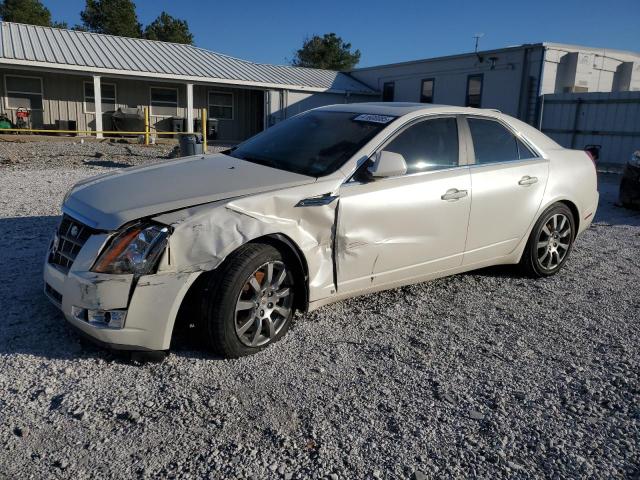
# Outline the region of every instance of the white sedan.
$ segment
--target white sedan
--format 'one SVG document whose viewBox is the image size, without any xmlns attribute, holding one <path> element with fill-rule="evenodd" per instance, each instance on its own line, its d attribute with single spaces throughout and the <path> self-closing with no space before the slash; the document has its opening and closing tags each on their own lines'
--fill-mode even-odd
<svg viewBox="0 0 640 480">
<path fill-rule="evenodd" d="M 75 327 L 99 342 L 119 349 L 168 351 L 177 317 L 187 317 L 189 323 L 198 327 L 216 352 L 232 358 L 256 352 L 282 337 L 289 330 L 295 310 L 308 311 L 345 298 L 499 264 L 520 264 L 529 276 L 555 275 L 568 259 L 575 238 L 591 224 L 598 202 L 596 170 L 586 152 L 564 149 L 530 125 L 498 112 L 468 108 L 396 103 L 364 103 L 323 107 L 295 116 L 220 154 L 188 157 L 96 177 L 77 184 L 65 197 L 62 221 L 52 241 L 44 269 L 45 292 Z"/>
</svg>

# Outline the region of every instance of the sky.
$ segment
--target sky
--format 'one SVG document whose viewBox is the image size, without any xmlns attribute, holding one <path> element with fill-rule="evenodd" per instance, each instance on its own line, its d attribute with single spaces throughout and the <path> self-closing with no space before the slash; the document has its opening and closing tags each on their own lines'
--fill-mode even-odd
<svg viewBox="0 0 640 480">
<path fill-rule="evenodd" d="M 262 63 L 286 64 L 307 36 L 334 32 L 361 51 L 361 67 L 468 52 L 474 50 L 474 34 L 484 34 L 480 41 L 480 49 L 491 49 L 520 44 L 546 41 L 636 51 L 640 51 L 640 0 L 558 0 L 552 1 L 446 0 L 440 1 L 416 0 L 341 0 L 299 1 L 277 0 L 208 0 L 137 0 L 136 4 L 140 22 L 148 24 L 163 10 L 188 22 L 197 46 L 236 57 Z M 53 19 L 73 25 L 80 22 L 79 12 L 84 8 L 85 0 L 43 0 L 44 4 L 51 10 Z"/>
</svg>

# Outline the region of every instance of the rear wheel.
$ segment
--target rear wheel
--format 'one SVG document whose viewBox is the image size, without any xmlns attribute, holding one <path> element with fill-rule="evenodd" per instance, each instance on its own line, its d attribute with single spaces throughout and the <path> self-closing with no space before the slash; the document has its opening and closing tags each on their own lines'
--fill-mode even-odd
<svg viewBox="0 0 640 480">
<path fill-rule="evenodd" d="M 521 260 L 521 264 L 528 275 L 535 277 L 544 277 L 553 275 L 559 271 L 566 261 L 572 248 L 575 235 L 575 221 L 571 211 L 565 204 L 557 203 L 548 208 L 541 216 L 534 226 Z"/>
<path fill-rule="evenodd" d="M 207 287 L 204 289 L 203 308 L 205 332 L 211 346 L 216 352 L 226 357 L 235 358 L 255 353 L 281 338 L 289 329 L 294 311 L 294 276 L 280 253 L 273 246 L 262 244 L 249 244 L 242 247 L 229 258 L 212 276 Z"/>
</svg>

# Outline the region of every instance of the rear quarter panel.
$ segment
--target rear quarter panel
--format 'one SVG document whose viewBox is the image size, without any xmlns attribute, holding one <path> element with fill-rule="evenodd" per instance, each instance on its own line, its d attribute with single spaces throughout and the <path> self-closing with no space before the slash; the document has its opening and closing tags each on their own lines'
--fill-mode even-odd
<svg viewBox="0 0 640 480">
<path fill-rule="evenodd" d="M 546 151 L 549 161 L 549 178 L 540 212 L 557 201 L 570 201 L 578 208 L 579 220 L 578 234 L 582 232 L 589 226 L 595 215 L 598 203 L 597 176 L 595 167 L 589 156 L 583 151 L 558 148 Z"/>
</svg>

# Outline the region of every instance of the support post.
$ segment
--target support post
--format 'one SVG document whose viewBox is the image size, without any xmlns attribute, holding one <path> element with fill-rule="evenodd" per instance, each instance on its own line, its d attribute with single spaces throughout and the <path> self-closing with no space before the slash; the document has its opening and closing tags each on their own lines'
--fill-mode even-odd
<svg viewBox="0 0 640 480">
<path fill-rule="evenodd" d="M 186 132 L 190 133 L 194 133 L 194 118 L 193 111 L 194 113 L 193 107 L 194 109 L 193 102 L 193 83 L 187 83 L 186 86 L 187 111 L 187 119 L 186 117 L 187 125 Z"/>
<path fill-rule="evenodd" d="M 95 122 L 96 138 L 103 138 L 102 106 L 101 87 L 101 77 L 97 75 L 94 75 L 93 78 L 94 94 L 95 116 Z"/>
<path fill-rule="evenodd" d="M 202 112 L 201 123 L 202 127 L 203 149 L 203 153 L 206 154 L 207 152 L 207 109 L 203 107 Z"/>
<path fill-rule="evenodd" d="M 150 132 L 149 115 L 149 111 L 148 107 L 144 107 L 144 115 L 145 121 L 144 125 L 145 133 L 145 145 L 149 145 L 150 141 Z"/>
</svg>

